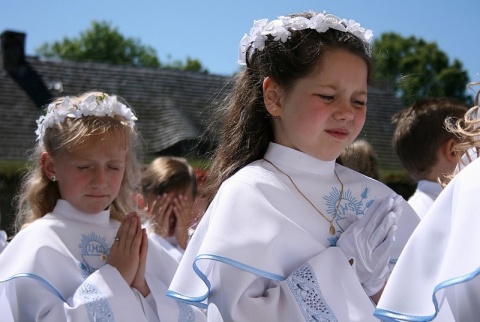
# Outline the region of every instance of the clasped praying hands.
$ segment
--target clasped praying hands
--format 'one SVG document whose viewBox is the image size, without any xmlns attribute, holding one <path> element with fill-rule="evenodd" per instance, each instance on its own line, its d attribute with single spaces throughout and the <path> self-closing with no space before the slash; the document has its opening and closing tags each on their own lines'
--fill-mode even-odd
<svg viewBox="0 0 480 322">
<path fill-rule="evenodd" d="M 116 268 L 125 280 L 131 287 L 136 289 L 145 297 L 151 292 L 146 282 L 145 277 L 146 261 L 148 246 L 148 241 L 145 229 L 141 229 L 141 221 L 136 213 L 129 213 L 123 220 L 118 230 L 111 248 L 107 263 Z"/>
<path fill-rule="evenodd" d="M 387 197 L 377 197 L 362 217 L 358 219 L 347 216 L 353 223 L 343 232 L 338 241 L 337 244 L 351 263 L 357 275 L 359 280 L 367 294 L 371 296 L 381 290 L 385 283 L 389 272 L 389 263 L 391 250 L 395 239 L 395 233 L 402 209 L 399 205 L 402 199 L 399 195 L 393 193 Z"/>
</svg>

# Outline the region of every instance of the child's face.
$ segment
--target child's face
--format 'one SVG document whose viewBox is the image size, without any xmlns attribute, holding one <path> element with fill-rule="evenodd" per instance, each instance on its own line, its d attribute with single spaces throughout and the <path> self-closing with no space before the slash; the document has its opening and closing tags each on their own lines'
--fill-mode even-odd
<svg viewBox="0 0 480 322">
<path fill-rule="evenodd" d="M 86 147 L 69 154 L 61 154 L 52 161 L 60 192 L 61 198 L 67 201 L 77 209 L 83 212 L 91 214 L 105 210 L 113 201 L 118 195 L 125 172 L 126 158 L 126 151 L 124 146 L 103 141 L 90 144 Z"/>
<path fill-rule="evenodd" d="M 362 58 L 344 51 L 337 50 L 325 52 L 321 65 L 311 76 L 298 80 L 293 88 L 281 100 L 280 119 L 274 121 L 275 142 L 304 152 L 319 159 L 327 161 L 336 159 L 344 149 L 358 136 L 365 122 L 367 95 L 367 66 Z"/>
<path fill-rule="evenodd" d="M 192 206 L 195 198 L 194 199 L 193 192 L 193 186 L 189 186 L 183 189 L 179 189 L 167 191 L 164 193 L 170 196 L 172 206 L 174 205 L 173 200 L 181 195 L 185 198 L 185 206 L 187 206 L 190 210 Z M 148 192 L 144 197 L 148 208 L 152 208 L 153 204 L 158 200 L 159 196 L 158 194 L 153 192 Z"/>
<path fill-rule="evenodd" d="M 195 198 L 193 194 L 193 187 L 191 184 L 189 187 L 182 189 L 171 190 L 160 196 L 156 193 L 150 192 L 145 195 L 147 206 L 147 211 L 160 227 L 161 227 L 165 230 L 164 237 L 175 236 L 175 229 L 181 229 L 186 227 L 190 227 L 193 218 L 192 211 L 193 205 Z M 180 200 L 180 196 L 184 197 Z M 161 212 L 161 214 L 155 212 Z"/>
</svg>

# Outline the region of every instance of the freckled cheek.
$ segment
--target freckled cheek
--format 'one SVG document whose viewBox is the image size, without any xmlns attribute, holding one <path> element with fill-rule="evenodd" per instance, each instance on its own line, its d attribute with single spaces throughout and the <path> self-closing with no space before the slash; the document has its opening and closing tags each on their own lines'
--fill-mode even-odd
<svg viewBox="0 0 480 322">
<path fill-rule="evenodd" d="M 300 127 L 307 125 L 307 126 L 314 127 L 326 123 L 329 118 L 331 114 L 327 109 L 323 108 L 320 108 L 315 111 L 310 113 L 306 113 L 300 114 L 297 124 Z"/>
<path fill-rule="evenodd" d="M 321 129 L 324 122 L 323 118 L 317 117 L 313 116 L 307 117 L 307 116 L 297 119 L 297 121 L 291 127 L 292 131 L 295 133 L 309 137 L 313 136 L 314 135 Z"/>
<path fill-rule="evenodd" d="M 358 111 L 355 115 L 354 121 L 357 126 L 361 127 L 365 124 L 366 118 L 366 110 L 364 111 Z"/>
<path fill-rule="evenodd" d="M 124 176 L 122 175 L 116 175 L 110 178 L 110 184 L 114 186 L 119 188 L 121 186 Z"/>
</svg>

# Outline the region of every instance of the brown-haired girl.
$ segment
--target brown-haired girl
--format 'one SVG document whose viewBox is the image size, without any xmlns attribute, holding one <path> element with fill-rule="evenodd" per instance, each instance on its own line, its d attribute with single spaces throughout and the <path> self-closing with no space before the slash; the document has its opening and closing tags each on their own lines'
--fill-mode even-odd
<svg viewBox="0 0 480 322">
<path fill-rule="evenodd" d="M 225 321 L 373 321 L 374 302 L 378 299 L 389 273 L 389 261 L 396 259 L 409 235 L 418 222 L 418 217 L 404 200 L 383 184 L 335 163 L 335 159 L 359 134 L 365 122 L 369 80 L 371 72 L 370 49 L 371 31 L 362 28 L 357 22 L 318 12 L 282 16 L 272 21 L 258 20 L 240 43 L 240 62 L 247 66 L 238 74 L 234 88 L 223 109 L 223 122 L 219 143 L 211 168 L 208 195 L 209 207 L 194 233 L 170 287 L 169 295 L 192 304 L 218 311 Z"/>
</svg>

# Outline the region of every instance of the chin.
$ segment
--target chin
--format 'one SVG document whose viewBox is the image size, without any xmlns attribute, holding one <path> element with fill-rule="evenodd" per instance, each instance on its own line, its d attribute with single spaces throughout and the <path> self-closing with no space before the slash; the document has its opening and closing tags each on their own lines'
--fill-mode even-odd
<svg viewBox="0 0 480 322">
<path fill-rule="evenodd" d="M 81 210 L 84 212 L 88 214 L 96 214 L 103 211 L 107 210 L 109 207 L 109 205 L 105 205 L 107 206 L 98 206 L 89 207 L 85 209 Z"/>
</svg>

